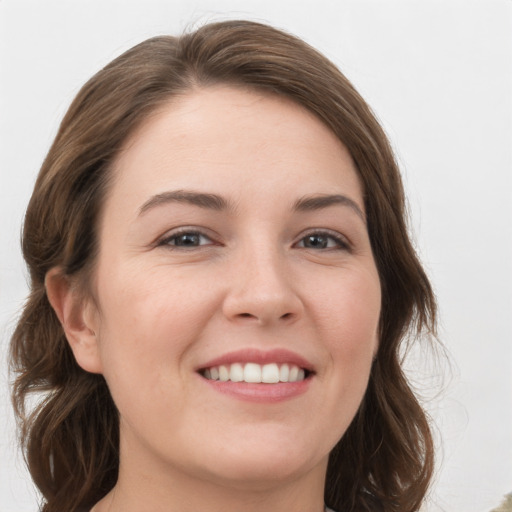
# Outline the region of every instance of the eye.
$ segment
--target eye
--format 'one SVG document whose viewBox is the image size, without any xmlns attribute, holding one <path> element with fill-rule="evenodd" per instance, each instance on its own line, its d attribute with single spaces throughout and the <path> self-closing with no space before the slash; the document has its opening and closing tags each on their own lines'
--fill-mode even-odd
<svg viewBox="0 0 512 512">
<path fill-rule="evenodd" d="M 185 248 L 193 248 L 208 245 L 212 245 L 212 240 L 204 234 L 198 231 L 190 230 L 176 232 L 164 238 L 158 245 Z"/>
<path fill-rule="evenodd" d="M 329 249 L 349 249 L 349 245 L 340 235 L 336 235 L 328 232 L 312 232 L 303 237 L 297 244 L 297 247 L 316 250 Z"/>
</svg>

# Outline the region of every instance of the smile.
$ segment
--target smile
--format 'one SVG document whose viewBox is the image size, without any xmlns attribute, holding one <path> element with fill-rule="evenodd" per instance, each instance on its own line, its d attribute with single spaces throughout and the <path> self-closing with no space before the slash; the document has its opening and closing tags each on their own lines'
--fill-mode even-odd
<svg viewBox="0 0 512 512">
<path fill-rule="evenodd" d="M 202 364 L 195 369 L 202 381 L 215 391 L 240 400 L 265 404 L 276 403 L 292 399 L 305 394 L 310 387 L 316 374 L 316 368 L 311 362 L 295 352 L 285 349 L 262 350 L 253 348 L 247 348 L 223 354 Z"/>
<path fill-rule="evenodd" d="M 301 382 L 308 377 L 309 371 L 296 365 L 287 363 L 281 364 L 276 363 L 260 364 L 252 362 L 245 363 L 235 362 L 236 363 L 213 366 L 205 369 L 200 372 L 202 376 L 209 380 L 225 382 L 229 381 L 234 382 L 259 383 L 269 384 Z"/>
</svg>

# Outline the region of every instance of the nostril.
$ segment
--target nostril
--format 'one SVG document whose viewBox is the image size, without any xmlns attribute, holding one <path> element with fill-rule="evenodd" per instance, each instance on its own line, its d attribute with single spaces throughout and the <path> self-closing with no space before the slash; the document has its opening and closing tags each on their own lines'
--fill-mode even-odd
<svg viewBox="0 0 512 512">
<path fill-rule="evenodd" d="M 285 313 L 287 314 L 283 314 L 281 317 L 282 319 L 286 319 L 292 317 L 292 313 Z"/>
</svg>

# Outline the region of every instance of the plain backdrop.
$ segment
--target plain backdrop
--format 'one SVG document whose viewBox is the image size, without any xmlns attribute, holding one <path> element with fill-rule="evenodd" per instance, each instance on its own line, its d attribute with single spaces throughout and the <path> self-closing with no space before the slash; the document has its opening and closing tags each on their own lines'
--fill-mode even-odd
<svg viewBox="0 0 512 512">
<path fill-rule="evenodd" d="M 8 339 L 27 291 L 26 275 L 19 248 L 20 226 L 36 175 L 66 109 L 82 84 L 97 70 L 126 49 L 148 37 L 159 34 L 176 34 L 199 23 L 230 18 L 246 18 L 270 23 L 302 37 L 334 61 L 368 100 L 391 138 L 401 164 L 411 209 L 411 229 L 438 296 L 441 314 L 441 338 L 450 354 L 451 362 L 425 366 L 422 352 L 409 363 L 409 372 L 422 388 L 437 428 L 439 464 L 428 511 L 487 512 L 512 488 L 512 0 L 319 0 L 309 1 L 289 0 L 87 0 L 49 1 L 0 0 L 0 383 L 0 512 L 36 512 L 38 499 L 16 447 L 13 416 L 10 409 L 6 360 Z"/>
</svg>

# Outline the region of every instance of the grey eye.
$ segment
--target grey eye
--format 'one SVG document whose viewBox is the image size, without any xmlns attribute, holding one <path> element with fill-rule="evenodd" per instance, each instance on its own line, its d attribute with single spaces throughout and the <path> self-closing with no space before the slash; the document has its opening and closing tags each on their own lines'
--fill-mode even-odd
<svg viewBox="0 0 512 512">
<path fill-rule="evenodd" d="M 319 233 L 312 233 L 305 236 L 298 242 L 298 247 L 310 249 L 315 249 L 319 250 L 323 249 L 340 248 L 340 249 L 347 248 L 347 244 L 341 239 L 332 234 L 328 233 L 317 232 Z"/>
<path fill-rule="evenodd" d="M 179 235 L 175 236 L 171 239 L 175 243 L 172 245 L 181 246 L 199 246 L 201 237 L 198 233 L 184 233 Z"/>
<path fill-rule="evenodd" d="M 296 247 L 303 249 L 312 249 L 316 250 L 331 249 L 350 250 L 350 245 L 341 235 L 327 231 L 316 231 L 307 234 L 300 239 L 296 245 Z"/>
<path fill-rule="evenodd" d="M 328 247 L 329 242 L 329 238 L 333 238 L 328 236 L 320 234 L 313 234 L 307 236 L 303 238 L 303 246 L 307 248 L 319 249 L 323 249 Z"/>
<path fill-rule="evenodd" d="M 192 248 L 210 244 L 211 242 L 210 238 L 203 234 L 199 232 L 191 231 L 185 231 L 180 233 L 176 233 L 170 236 L 163 240 L 161 245 L 165 245 L 175 247 Z"/>
</svg>

